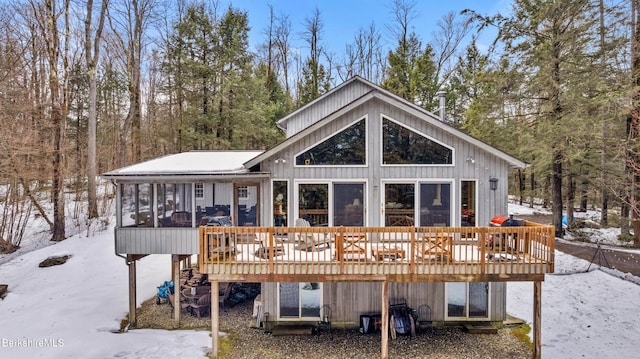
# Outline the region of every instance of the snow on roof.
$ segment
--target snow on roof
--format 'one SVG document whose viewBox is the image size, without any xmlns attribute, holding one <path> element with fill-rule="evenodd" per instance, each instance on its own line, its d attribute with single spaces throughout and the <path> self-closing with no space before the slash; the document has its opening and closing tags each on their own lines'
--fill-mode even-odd
<svg viewBox="0 0 640 359">
<path fill-rule="evenodd" d="M 105 173 L 104 176 L 121 176 L 179 174 L 223 174 L 242 173 L 247 171 L 243 164 L 253 158 L 264 152 L 262 151 L 193 151 L 164 156 Z"/>
</svg>

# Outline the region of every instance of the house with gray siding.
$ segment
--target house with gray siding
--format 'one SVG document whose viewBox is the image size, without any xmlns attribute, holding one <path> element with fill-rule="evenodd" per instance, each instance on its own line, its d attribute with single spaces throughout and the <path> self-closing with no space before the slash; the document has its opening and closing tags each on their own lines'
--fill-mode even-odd
<svg viewBox="0 0 640 359">
<path fill-rule="evenodd" d="M 545 273 L 553 272 L 553 228 L 523 221 L 519 227 L 490 227 L 489 220 L 498 215 L 507 215 L 508 171 L 528 164 L 454 128 L 439 115 L 431 113 L 357 76 L 278 121 L 278 125 L 286 134 L 286 140 L 265 151 L 198 151 L 170 155 L 103 174 L 118 186 L 115 252 L 129 264 L 131 281 L 135 284 L 136 260 L 150 254 L 172 254 L 175 280 L 185 259 L 197 254 L 199 270 L 208 274 L 215 294 L 219 282 L 261 282 L 260 319 L 270 324 L 321 323 L 329 312 L 333 323 L 358 327 L 363 315 L 380 314 L 382 330 L 389 328 L 389 307 L 401 302 L 416 310 L 420 321 L 438 325 L 466 322 L 489 322 L 499 325 L 506 319 L 506 282 L 511 281 L 532 281 L 537 299 Z M 214 227 L 205 225 L 212 216 L 229 216 L 234 227 Z M 217 305 L 212 306 L 213 351 L 217 354 Z M 382 336 L 381 355 L 387 356 L 387 335 Z M 535 347 L 539 354 L 539 326 L 534 329 Z M 135 285 L 131 286 L 130 300 L 135 304 Z M 539 314 L 539 300 L 534 312 Z"/>
</svg>

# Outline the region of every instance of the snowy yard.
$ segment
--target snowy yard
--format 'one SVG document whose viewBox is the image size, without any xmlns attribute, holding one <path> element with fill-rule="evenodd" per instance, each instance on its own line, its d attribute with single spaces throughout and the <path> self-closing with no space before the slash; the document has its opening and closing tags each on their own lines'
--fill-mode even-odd
<svg viewBox="0 0 640 359">
<path fill-rule="evenodd" d="M 86 233 L 75 236 L 55 245 L 32 246 L 33 250 L 14 255 L 10 260 L 0 257 L 0 282 L 9 284 L 9 294 L 0 303 L 2 311 L 2 324 L 0 328 L 0 357 L 15 358 L 101 357 L 144 358 L 203 357 L 210 348 L 211 340 L 207 331 L 132 330 L 125 334 L 115 334 L 128 309 L 127 284 L 128 272 L 124 260 L 114 255 L 113 230 L 108 230 L 86 237 Z M 640 293 L 640 279 L 614 271 L 602 271 L 592 264 L 590 272 L 584 273 L 589 263 L 556 251 L 556 274 L 547 275 L 542 287 L 542 356 L 548 358 L 628 358 L 637 356 L 636 342 L 640 335 L 640 310 L 636 307 Z M 138 267 L 138 303 L 150 298 L 156 293 L 156 287 L 170 276 L 170 257 L 166 255 L 153 255 L 142 260 Z M 532 323 L 533 283 L 527 282 L 508 284 L 508 313 Z M 52 255 L 71 255 L 66 264 L 47 268 L 38 268 L 38 263 Z M 516 214 L 528 209 L 511 206 Z"/>
</svg>

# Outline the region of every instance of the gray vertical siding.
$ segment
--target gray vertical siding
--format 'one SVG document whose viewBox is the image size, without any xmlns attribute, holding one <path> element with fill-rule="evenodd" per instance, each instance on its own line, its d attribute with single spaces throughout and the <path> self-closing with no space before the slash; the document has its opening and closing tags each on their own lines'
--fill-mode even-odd
<svg viewBox="0 0 640 359">
<path fill-rule="evenodd" d="M 306 136 L 272 159 L 262 162 L 263 170 L 271 171 L 273 179 L 291 178 L 298 180 L 360 180 L 368 182 L 367 195 L 367 226 L 381 226 L 381 209 L 382 181 L 404 179 L 413 181 L 417 179 L 425 181 L 441 179 L 452 182 L 454 209 L 453 225 L 459 225 L 459 219 L 460 180 L 477 180 L 477 225 L 487 225 L 494 215 L 507 215 L 507 184 L 508 164 L 503 160 L 425 121 L 377 99 L 373 99 L 328 124 L 320 130 Z M 454 166 L 382 166 L 381 119 L 383 115 L 448 146 L 454 149 Z M 367 117 L 367 167 L 294 167 L 296 155 L 324 140 L 363 117 Z M 498 188 L 495 192 L 489 189 L 489 177 L 499 177 Z M 294 182 L 290 180 L 290 213 L 292 213 L 293 199 Z M 262 214 L 263 218 L 271 218 L 271 209 L 264 205 Z M 270 183 L 264 189 L 265 198 L 270 198 Z M 285 158 L 286 163 L 275 163 L 274 158 Z M 474 157 L 474 163 L 466 162 L 467 157 Z M 291 118 L 290 123 L 296 122 Z"/>
<path fill-rule="evenodd" d="M 453 226 L 459 225 L 460 181 L 465 180 L 476 180 L 477 204 L 476 223 L 480 226 L 487 225 L 493 216 L 507 214 L 507 181 L 508 165 L 504 160 L 396 107 L 379 100 L 374 99 L 357 107 L 313 133 L 301 139 L 270 160 L 263 162 L 263 169 L 272 172 L 272 179 L 296 179 L 289 181 L 289 213 L 293 214 L 295 181 L 308 180 L 360 180 L 368 183 L 366 220 L 367 226 L 381 226 L 382 186 L 385 180 L 391 181 L 400 179 L 425 181 L 441 179 L 452 183 L 452 195 L 454 213 Z M 454 152 L 453 166 L 382 166 L 382 146 L 381 121 L 383 115 L 452 148 Z M 367 167 L 295 167 L 295 156 L 329 137 L 363 117 L 367 117 Z M 381 312 L 381 283 L 370 283 L 339 282 L 323 284 L 323 303 L 332 306 L 334 320 L 358 323 L 360 314 Z M 391 303 L 404 301 L 415 310 L 425 304 L 430 307 L 432 321 L 444 321 L 446 312 L 445 283 L 389 283 L 389 297 Z M 288 136 L 296 133 L 366 92 L 359 84 L 353 88 L 345 88 L 289 120 Z M 489 321 L 501 321 L 505 319 L 506 289 L 505 283 L 492 283 L 490 287 Z M 265 309 L 275 321 L 278 312 L 277 283 L 263 283 L 262 299 Z M 270 226 L 271 206 L 263 206 L 263 218 L 268 219 L 264 224 Z M 488 181 L 491 177 L 499 178 L 498 189 L 491 192 Z M 264 200 L 271 197 L 271 183 L 263 183 Z M 275 163 L 274 158 L 284 158 L 286 163 Z M 474 163 L 467 162 L 468 157 L 474 158 Z"/>
<path fill-rule="evenodd" d="M 331 283 L 323 283 L 323 304 L 331 305 L 333 320 L 336 321 L 358 323 L 360 315 L 380 313 L 382 308 L 381 293 L 381 283 L 347 282 L 333 282 Z M 435 322 L 445 321 L 446 313 L 445 283 L 389 283 L 389 304 L 405 303 L 417 311 L 422 305 L 427 305 L 431 311 L 431 320 Z M 506 301 L 506 283 L 490 283 L 489 321 L 502 321 L 506 319 L 505 307 Z M 278 313 L 277 292 L 277 283 L 263 283 L 261 297 L 265 312 L 270 312 L 270 320 L 277 320 Z"/>
<path fill-rule="evenodd" d="M 287 138 L 299 132 L 332 113 L 336 110 L 345 106 L 366 93 L 371 91 L 371 87 L 359 81 L 355 81 L 348 85 L 338 89 L 332 93 L 320 99 L 315 103 L 307 108 L 303 108 L 299 113 L 289 119 L 287 123 L 287 129 L 286 134 Z"/>
<path fill-rule="evenodd" d="M 118 228 L 115 230 L 116 242 L 116 252 L 120 254 L 199 254 L 198 228 L 146 228 L 134 227 L 132 228 Z"/>
</svg>

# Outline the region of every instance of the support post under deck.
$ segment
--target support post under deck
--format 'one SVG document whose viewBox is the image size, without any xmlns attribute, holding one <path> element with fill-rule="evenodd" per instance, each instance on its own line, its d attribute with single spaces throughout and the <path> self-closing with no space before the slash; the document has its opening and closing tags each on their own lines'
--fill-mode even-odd
<svg viewBox="0 0 640 359">
<path fill-rule="evenodd" d="M 181 301 L 180 284 L 180 261 L 178 256 L 172 255 L 172 268 L 174 287 L 174 323 L 177 328 L 180 322 Z"/>
<path fill-rule="evenodd" d="M 218 297 L 216 295 L 219 291 L 219 282 L 215 281 L 211 281 L 211 294 L 212 298 L 211 303 L 211 326 L 212 348 L 212 357 L 218 357 L 219 351 L 219 304 L 217 300 L 213 299 Z"/>
<path fill-rule="evenodd" d="M 388 284 L 387 280 L 382 282 L 381 299 L 381 309 L 382 307 L 381 316 L 382 325 L 381 332 L 381 359 L 388 359 L 388 346 L 389 324 L 389 312 L 388 289 Z"/>
<path fill-rule="evenodd" d="M 534 284 L 533 303 L 534 301 L 533 330 L 533 339 L 534 343 L 533 353 L 533 357 L 537 359 L 541 357 L 541 305 L 542 285 L 542 281 L 535 281 Z"/>
<path fill-rule="evenodd" d="M 129 272 L 129 325 L 133 327 L 137 326 L 136 309 L 136 261 L 131 255 L 127 255 L 127 261 Z"/>
</svg>

